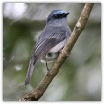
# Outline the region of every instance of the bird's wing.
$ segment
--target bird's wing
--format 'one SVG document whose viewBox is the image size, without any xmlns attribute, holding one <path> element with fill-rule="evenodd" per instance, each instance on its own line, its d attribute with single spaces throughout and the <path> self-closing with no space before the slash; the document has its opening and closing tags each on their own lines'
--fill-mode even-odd
<svg viewBox="0 0 104 104">
<path fill-rule="evenodd" d="M 62 41 L 66 38 L 67 38 L 65 34 L 65 31 L 61 30 L 63 31 L 57 31 L 47 34 L 47 38 L 46 36 L 45 38 L 43 33 L 41 36 L 43 35 L 43 39 L 42 37 L 37 41 L 36 45 L 33 50 L 32 55 L 32 57 L 37 57 L 38 59 L 42 57 L 53 47 Z"/>
</svg>

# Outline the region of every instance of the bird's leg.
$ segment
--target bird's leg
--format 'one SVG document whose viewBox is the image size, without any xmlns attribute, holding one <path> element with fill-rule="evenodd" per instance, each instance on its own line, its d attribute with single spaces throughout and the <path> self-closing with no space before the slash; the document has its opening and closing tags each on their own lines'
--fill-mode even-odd
<svg viewBox="0 0 104 104">
<path fill-rule="evenodd" d="M 48 72 L 49 70 L 48 65 L 46 60 L 46 66 Z"/>
</svg>

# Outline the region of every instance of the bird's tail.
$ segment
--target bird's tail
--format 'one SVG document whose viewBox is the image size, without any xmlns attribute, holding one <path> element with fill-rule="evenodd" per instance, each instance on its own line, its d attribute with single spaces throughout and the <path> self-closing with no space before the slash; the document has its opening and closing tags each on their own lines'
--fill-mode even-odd
<svg viewBox="0 0 104 104">
<path fill-rule="evenodd" d="M 36 58 L 31 58 L 28 69 L 25 81 L 25 85 L 29 84 L 31 77 L 33 72 L 34 66 L 37 60 Z"/>
</svg>

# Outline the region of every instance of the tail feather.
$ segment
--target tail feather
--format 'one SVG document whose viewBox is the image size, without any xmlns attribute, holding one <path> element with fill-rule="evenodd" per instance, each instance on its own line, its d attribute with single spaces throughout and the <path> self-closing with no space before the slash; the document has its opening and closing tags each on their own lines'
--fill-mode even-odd
<svg viewBox="0 0 104 104">
<path fill-rule="evenodd" d="M 37 59 L 33 58 L 30 60 L 30 61 L 28 69 L 26 76 L 25 83 L 25 85 L 29 84 L 33 71 L 35 63 L 36 63 Z"/>
</svg>

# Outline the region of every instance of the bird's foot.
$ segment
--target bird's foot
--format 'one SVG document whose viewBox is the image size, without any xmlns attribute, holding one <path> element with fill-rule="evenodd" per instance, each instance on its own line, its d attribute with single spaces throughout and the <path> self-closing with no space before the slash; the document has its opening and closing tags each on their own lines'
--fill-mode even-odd
<svg viewBox="0 0 104 104">
<path fill-rule="evenodd" d="M 47 68 L 47 72 L 48 71 L 51 69 Z"/>
</svg>

